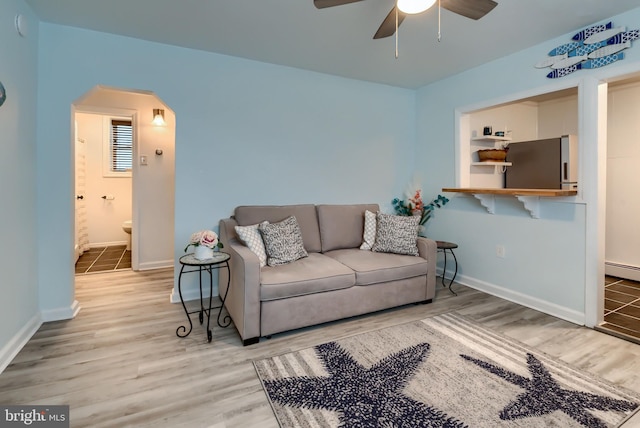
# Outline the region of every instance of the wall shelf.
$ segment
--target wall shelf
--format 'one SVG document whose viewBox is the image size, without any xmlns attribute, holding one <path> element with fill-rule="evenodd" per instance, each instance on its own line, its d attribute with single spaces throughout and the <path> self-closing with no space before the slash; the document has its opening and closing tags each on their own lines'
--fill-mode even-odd
<svg viewBox="0 0 640 428">
<path fill-rule="evenodd" d="M 512 166 L 511 162 L 489 161 L 486 161 L 482 162 L 471 162 L 470 165 L 473 166 L 479 166 L 484 167 L 489 166 L 494 167 L 494 173 L 497 174 L 503 173 L 506 171 L 506 167 Z"/>
<path fill-rule="evenodd" d="M 484 136 L 472 138 L 471 141 L 476 142 L 485 142 L 489 143 L 502 142 L 508 142 L 512 141 L 512 137 L 502 137 L 490 135 L 488 136 Z"/>
<path fill-rule="evenodd" d="M 507 145 L 506 143 L 511 142 L 511 137 L 502 137 L 491 135 L 487 135 L 471 138 L 471 149 L 482 149 L 488 146 L 500 149 Z M 512 166 L 512 162 L 498 161 L 486 161 L 480 162 L 477 152 L 471 153 L 471 158 L 469 164 L 472 167 L 482 167 L 486 171 L 485 167 L 493 167 L 494 169 L 493 173 L 496 175 L 506 173 L 506 167 Z M 476 173 L 481 171 L 476 169 Z"/>
<path fill-rule="evenodd" d="M 489 161 L 485 161 L 483 162 L 472 162 L 471 165 L 474 166 L 512 166 L 512 162 Z"/>
<path fill-rule="evenodd" d="M 540 206 L 539 202 L 541 197 L 556 197 L 573 196 L 577 195 L 577 190 L 549 189 L 510 189 L 498 188 L 494 189 L 486 188 L 443 188 L 442 191 L 447 192 L 470 194 L 480 201 L 480 204 L 491 214 L 495 214 L 495 196 L 511 196 L 515 197 L 521 202 L 532 218 L 540 218 Z"/>
</svg>

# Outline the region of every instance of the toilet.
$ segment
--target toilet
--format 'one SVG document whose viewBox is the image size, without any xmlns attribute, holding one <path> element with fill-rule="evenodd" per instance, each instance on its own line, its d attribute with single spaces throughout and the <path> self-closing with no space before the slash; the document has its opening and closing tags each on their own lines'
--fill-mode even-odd
<svg viewBox="0 0 640 428">
<path fill-rule="evenodd" d="M 128 235 L 127 245 L 126 250 L 131 250 L 131 236 L 132 224 L 132 220 L 127 220 L 122 223 L 122 227 L 123 231 L 127 233 Z"/>
</svg>

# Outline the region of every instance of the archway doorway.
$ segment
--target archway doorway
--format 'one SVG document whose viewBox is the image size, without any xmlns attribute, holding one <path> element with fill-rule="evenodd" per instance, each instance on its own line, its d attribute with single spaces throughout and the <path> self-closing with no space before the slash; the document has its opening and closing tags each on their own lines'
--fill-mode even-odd
<svg viewBox="0 0 640 428">
<path fill-rule="evenodd" d="M 76 169 L 77 151 L 86 149 L 87 144 L 95 144 L 92 158 L 85 157 L 84 177 L 75 177 L 73 198 L 82 203 L 91 202 L 92 208 L 87 206 L 79 221 L 93 219 L 92 224 L 76 225 L 74 244 L 76 255 L 85 248 L 110 242 L 127 243 L 128 238 L 122 224 L 127 220 L 131 220 L 131 267 L 134 271 L 173 267 L 175 168 L 175 114 L 154 92 L 105 87 L 99 85 L 90 90 L 72 104 L 72 116 L 76 125 L 72 131 L 72 158 Z M 110 124 L 129 121 L 131 125 L 131 145 L 127 154 L 129 165 L 116 165 L 115 169 L 122 169 L 123 175 L 113 171 L 116 154 L 114 150 L 113 128 Z M 91 173 L 101 184 L 98 190 L 86 195 L 76 189 L 78 184 L 87 184 Z M 77 128 L 78 119 L 86 120 L 93 117 L 99 129 L 89 133 L 86 126 Z M 156 110 L 161 110 L 164 116 L 165 125 L 152 124 Z M 120 184 L 129 174 L 130 192 L 125 192 Z M 89 235 L 79 239 L 82 232 Z M 92 240 L 92 235 L 99 237 Z"/>
</svg>

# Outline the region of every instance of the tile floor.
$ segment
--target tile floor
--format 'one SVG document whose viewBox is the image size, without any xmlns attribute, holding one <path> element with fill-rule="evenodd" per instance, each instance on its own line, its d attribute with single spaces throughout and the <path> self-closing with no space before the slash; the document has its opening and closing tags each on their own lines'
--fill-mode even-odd
<svg viewBox="0 0 640 428">
<path fill-rule="evenodd" d="M 607 276 L 605 279 L 605 308 L 604 323 L 600 326 L 602 329 L 609 330 L 622 335 L 631 340 L 640 343 L 640 282 Z"/>
<path fill-rule="evenodd" d="M 92 248 L 85 252 L 78 260 L 75 266 L 75 274 L 82 274 L 107 271 L 112 270 L 131 269 L 131 251 L 127 250 L 125 245 Z"/>
</svg>

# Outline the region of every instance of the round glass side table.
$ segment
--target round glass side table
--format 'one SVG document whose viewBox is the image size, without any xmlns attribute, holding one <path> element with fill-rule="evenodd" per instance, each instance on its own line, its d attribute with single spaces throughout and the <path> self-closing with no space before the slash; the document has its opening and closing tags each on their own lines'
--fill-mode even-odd
<svg viewBox="0 0 640 428">
<path fill-rule="evenodd" d="M 438 251 L 442 251 L 444 254 L 444 265 L 442 274 L 441 278 L 443 286 L 448 288 L 451 293 L 458 295 L 451 288 L 457 274 L 458 266 L 457 259 L 452 249 L 458 248 L 458 245 L 454 243 L 443 241 L 436 241 Z M 455 264 L 455 269 L 454 273 L 452 277 L 449 281 L 448 286 L 445 282 L 445 278 L 447 262 L 447 252 L 449 252 L 453 257 Z"/>
<path fill-rule="evenodd" d="M 217 322 L 219 326 L 223 328 L 228 327 L 231 323 L 231 319 L 229 315 L 225 316 L 221 323 L 221 313 L 229 290 L 230 280 L 230 269 L 229 262 L 230 256 L 227 252 L 213 252 L 213 258 L 202 260 L 195 258 L 193 252 L 180 257 L 179 261 L 181 268 L 178 280 L 178 289 L 182 305 L 189 322 L 189 329 L 185 326 L 179 326 L 176 331 L 176 335 L 181 338 L 186 337 L 191 333 L 193 326 L 190 315 L 197 313 L 199 314 L 199 323 L 203 324 L 205 314 L 207 318 L 207 341 L 212 342 L 212 332 L 210 328 L 210 321 L 212 310 L 219 309 L 217 317 Z M 193 273 L 198 271 L 199 277 L 200 308 L 193 311 L 188 310 L 183 297 L 181 283 L 183 274 Z M 228 280 L 226 289 L 224 296 L 220 296 L 221 300 L 221 306 L 212 307 L 213 292 L 213 270 L 226 268 L 228 272 L 227 276 Z M 209 273 L 209 299 L 208 306 L 205 307 L 203 295 L 203 271 Z"/>
</svg>

